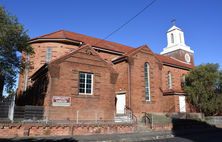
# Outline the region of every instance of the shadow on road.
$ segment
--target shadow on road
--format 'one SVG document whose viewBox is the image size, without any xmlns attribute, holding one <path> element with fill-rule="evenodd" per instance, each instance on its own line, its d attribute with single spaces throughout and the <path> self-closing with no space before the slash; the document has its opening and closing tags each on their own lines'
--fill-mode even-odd
<svg viewBox="0 0 222 142">
<path fill-rule="evenodd" d="M 175 137 L 178 137 L 186 139 L 193 142 L 218 142 L 222 141 L 222 129 L 214 126 L 202 121 L 186 119 L 174 119 L 172 120 L 173 126 L 173 133 Z"/>
</svg>

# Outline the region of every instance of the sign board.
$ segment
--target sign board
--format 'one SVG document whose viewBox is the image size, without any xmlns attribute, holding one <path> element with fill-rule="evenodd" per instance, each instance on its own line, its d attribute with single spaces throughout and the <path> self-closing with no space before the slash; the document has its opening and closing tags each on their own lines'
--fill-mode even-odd
<svg viewBox="0 0 222 142">
<path fill-rule="evenodd" d="M 70 106 L 71 104 L 71 97 L 63 96 L 53 96 L 52 101 L 52 106 Z"/>
</svg>

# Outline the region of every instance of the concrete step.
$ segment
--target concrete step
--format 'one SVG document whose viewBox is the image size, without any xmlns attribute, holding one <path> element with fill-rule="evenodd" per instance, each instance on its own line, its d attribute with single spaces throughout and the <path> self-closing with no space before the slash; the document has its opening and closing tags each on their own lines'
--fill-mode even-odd
<svg viewBox="0 0 222 142">
<path fill-rule="evenodd" d="M 115 122 L 131 122 L 133 120 L 131 118 L 126 115 L 119 115 L 115 116 L 114 120 L 115 118 Z"/>
</svg>

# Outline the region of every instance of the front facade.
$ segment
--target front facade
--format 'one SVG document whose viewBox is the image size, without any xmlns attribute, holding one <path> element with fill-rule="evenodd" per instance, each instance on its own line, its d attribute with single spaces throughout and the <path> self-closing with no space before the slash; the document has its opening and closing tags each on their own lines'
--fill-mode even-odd
<svg viewBox="0 0 222 142">
<path fill-rule="evenodd" d="M 33 96 L 29 104 L 34 105 L 43 105 L 45 108 L 45 117 L 50 120 L 112 120 L 119 115 L 124 115 L 129 111 L 134 114 L 137 118 L 141 118 L 144 112 L 150 113 L 191 112 L 190 105 L 186 102 L 186 95 L 183 90 L 183 83 L 185 76 L 194 65 L 193 51 L 185 44 L 183 31 L 174 25 L 167 33 L 168 41 L 168 46 L 159 54 L 154 54 L 149 47 L 145 45 L 135 48 L 108 41 L 102 41 L 99 39 L 79 34 L 61 30 L 56 32 L 38 37 L 30 41 L 31 46 L 34 48 L 35 54 L 30 56 L 23 54 L 23 56 L 30 64 L 26 69 L 24 73 L 20 75 L 18 93 L 20 94 L 24 91 L 29 92 L 30 96 Z M 18 95 L 18 99 L 21 97 L 22 95 Z"/>
</svg>

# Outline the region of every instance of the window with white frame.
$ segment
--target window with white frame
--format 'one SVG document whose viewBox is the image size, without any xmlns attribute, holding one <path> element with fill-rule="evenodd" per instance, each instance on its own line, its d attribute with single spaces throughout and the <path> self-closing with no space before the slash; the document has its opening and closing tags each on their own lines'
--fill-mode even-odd
<svg viewBox="0 0 222 142">
<path fill-rule="evenodd" d="M 168 89 L 172 89 L 172 76 L 171 72 L 168 72 Z"/>
<path fill-rule="evenodd" d="M 50 62 L 51 61 L 52 53 L 52 48 L 50 47 L 49 46 L 46 50 L 46 63 Z"/>
<path fill-rule="evenodd" d="M 79 75 L 79 94 L 92 95 L 93 89 L 93 75 L 92 73 L 80 72 Z"/>
<path fill-rule="evenodd" d="M 150 101 L 151 100 L 150 93 L 150 67 L 148 63 L 145 63 L 144 66 L 144 72 L 145 86 L 145 97 L 146 101 Z"/>
</svg>

